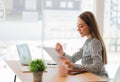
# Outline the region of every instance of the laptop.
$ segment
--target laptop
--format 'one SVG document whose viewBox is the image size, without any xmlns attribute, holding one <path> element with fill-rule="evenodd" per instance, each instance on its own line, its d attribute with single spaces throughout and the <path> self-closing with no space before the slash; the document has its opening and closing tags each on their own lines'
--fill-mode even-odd
<svg viewBox="0 0 120 82">
<path fill-rule="evenodd" d="M 28 66 L 31 60 L 32 60 L 29 48 L 27 44 L 20 44 L 16 45 L 16 46 L 18 53 L 21 64 L 25 66 Z"/>
<path fill-rule="evenodd" d="M 59 64 L 60 63 L 58 59 L 59 59 L 60 55 L 59 54 L 56 50 L 55 48 L 49 47 L 43 47 L 43 48 L 50 56 L 56 64 Z M 53 64 L 54 66 L 54 63 Z M 51 65 L 52 65 L 52 64 L 51 63 Z"/>
</svg>

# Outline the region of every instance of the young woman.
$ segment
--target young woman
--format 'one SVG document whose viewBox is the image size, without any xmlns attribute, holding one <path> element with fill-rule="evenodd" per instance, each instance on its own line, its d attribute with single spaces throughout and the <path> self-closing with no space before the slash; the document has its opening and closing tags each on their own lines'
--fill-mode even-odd
<svg viewBox="0 0 120 82">
<path fill-rule="evenodd" d="M 66 54 L 63 50 L 63 48 L 61 44 L 59 43 L 56 44 L 56 48 L 57 52 L 63 57 L 59 60 L 66 65 L 63 66 L 69 71 L 74 70 L 81 70 L 81 72 L 82 72 L 86 71 L 91 72 L 98 75 L 108 77 L 108 75 L 106 71 L 105 72 L 105 68 L 104 65 L 107 64 L 106 51 L 105 45 L 99 31 L 96 20 L 92 12 L 88 11 L 86 11 L 84 12 L 78 16 L 77 25 L 77 29 L 78 27 L 77 31 L 80 33 L 81 37 L 85 37 L 86 35 L 87 39 L 83 46 L 79 51 L 75 53 L 71 56 Z M 78 61 L 79 60 L 80 60 L 81 58 L 81 64 L 76 64 L 74 63 Z"/>
</svg>

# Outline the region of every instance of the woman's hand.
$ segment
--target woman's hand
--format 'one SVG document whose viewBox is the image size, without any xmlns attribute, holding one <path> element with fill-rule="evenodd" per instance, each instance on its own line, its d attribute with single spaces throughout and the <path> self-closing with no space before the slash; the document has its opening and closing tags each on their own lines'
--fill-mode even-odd
<svg viewBox="0 0 120 82">
<path fill-rule="evenodd" d="M 56 43 L 56 50 L 62 57 L 64 54 L 64 53 L 62 45 L 60 43 Z"/>
<path fill-rule="evenodd" d="M 66 70 L 67 69 L 69 71 L 73 69 L 74 64 L 66 58 L 65 57 L 61 57 L 60 59 L 60 63 L 61 61 L 64 66 Z"/>
<path fill-rule="evenodd" d="M 66 60 L 64 61 L 65 67 L 68 71 L 72 70 L 74 65 L 73 64 L 73 63 L 68 60 Z"/>
<path fill-rule="evenodd" d="M 60 57 L 60 61 L 64 67 L 66 69 L 62 71 L 64 71 L 68 74 L 72 74 L 71 75 L 87 72 L 86 71 L 85 69 L 73 70 L 74 64 L 66 58 L 64 57 Z"/>
</svg>

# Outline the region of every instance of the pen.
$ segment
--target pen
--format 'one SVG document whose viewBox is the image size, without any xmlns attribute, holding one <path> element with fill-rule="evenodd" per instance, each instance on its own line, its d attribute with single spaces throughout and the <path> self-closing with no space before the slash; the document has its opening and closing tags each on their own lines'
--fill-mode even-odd
<svg viewBox="0 0 120 82">
<path fill-rule="evenodd" d="M 56 65 L 58 64 L 52 63 L 47 63 L 47 65 Z"/>
</svg>

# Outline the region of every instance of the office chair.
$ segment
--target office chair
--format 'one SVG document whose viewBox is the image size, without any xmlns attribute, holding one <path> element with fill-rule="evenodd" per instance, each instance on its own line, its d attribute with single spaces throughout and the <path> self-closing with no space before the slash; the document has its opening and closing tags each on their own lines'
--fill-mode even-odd
<svg viewBox="0 0 120 82">
<path fill-rule="evenodd" d="M 115 76 L 113 80 L 113 82 L 120 82 L 120 65 L 116 72 Z"/>
<path fill-rule="evenodd" d="M 120 82 L 120 66 L 119 66 L 115 74 L 114 78 L 109 80 L 109 82 Z"/>
<path fill-rule="evenodd" d="M 109 79 L 109 81 L 107 82 L 120 82 L 120 66 L 119 66 L 115 74 L 114 78 Z"/>
</svg>

